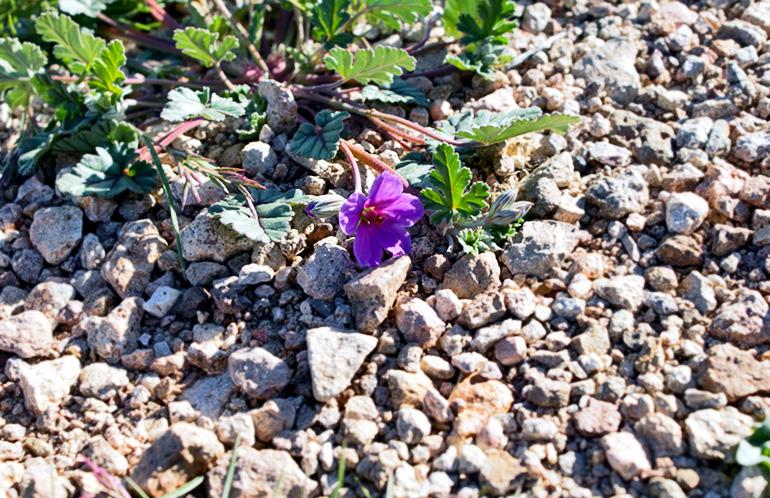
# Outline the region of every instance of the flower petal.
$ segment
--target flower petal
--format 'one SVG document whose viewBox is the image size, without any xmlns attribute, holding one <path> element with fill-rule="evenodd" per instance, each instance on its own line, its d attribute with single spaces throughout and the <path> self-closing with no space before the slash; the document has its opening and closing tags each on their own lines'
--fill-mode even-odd
<svg viewBox="0 0 770 498">
<path fill-rule="evenodd" d="M 389 172 L 384 172 L 375 179 L 369 192 L 369 199 L 367 205 L 379 207 L 384 207 L 402 194 L 403 190 L 403 185 L 397 175 Z"/>
<path fill-rule="evenodd" d="M 378 233 L 378 239 L 383 245 L 384 250 L 388 252 L 393 258 L 407 254 L 411 251 L 411 237 L 404 227 L 396 224 L 382 224 Z"/>
<path fill-rule="evenodd" d="M 362 266 L 369 267 L 374 267 L 379 265 L 382 261 L 383 249 L 374 235 L 376 229 L 369 225 L 363 224 L 359 229 L 354 242 L 354 254 L 357 260 Z"/>
<path fill-rule="evenodd" d="M 345 234 L 350 235 L 355 234 L 360 220 L 361 214 L 365 206 L 366 198 L 362 193 L 352 193 L 339 210 L 339 220 L 340 226 Z"/>
<path fill-rule="evenodd" d="M 380 207 L 379 212 L 390 220 L 402 226 L 406 227 L 414 225 L 424 214 L 424 208 L 418 197 L 410 194 L 402 194 L 385 206 Z"/>
</svg>

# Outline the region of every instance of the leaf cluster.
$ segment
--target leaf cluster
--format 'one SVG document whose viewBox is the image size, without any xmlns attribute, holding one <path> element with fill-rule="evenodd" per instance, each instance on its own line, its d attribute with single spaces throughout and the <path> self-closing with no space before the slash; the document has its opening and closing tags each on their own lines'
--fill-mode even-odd
<svg viewBox="0 0 770 498">
<path fill-rule="evenodd" d="M 755 429 L 753 433 L 740 442 L 736 451 L 736 459 L 737 463 L 743 466 L 758 466 L 763 472 L 767 478 L 770 478 L 770 418 L 767 418 L 764 422 Z"/>
</svg>

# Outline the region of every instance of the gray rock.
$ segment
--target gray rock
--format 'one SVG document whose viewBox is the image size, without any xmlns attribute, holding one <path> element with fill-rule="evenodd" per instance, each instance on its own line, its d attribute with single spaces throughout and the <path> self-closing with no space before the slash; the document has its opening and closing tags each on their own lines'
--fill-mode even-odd
<svg viewBox="0 0 770 498">
<path fill-rule="evenodd" d="M 706 314 L 717 308 L 717 301 L 715 293 L 710 280 L 697 271 L 693 271 L 681 282 L 680 290 L 682 297 L 692 302 L 700 313 Z"/>
<path fill-rule="evenodd" d="M 358 329 L 364 332 L 370 333 L 376 329 L 386 318 L 395 301 L 397 292 L 405 280 L 411 265 L 411 260 L 407 255 L 398 258 L 394 258 L 377 267 L 364 272 L 346 284 L 344 290 L 352 305 Z"/>
<path fill-rule="evenodd" d="M 173 307 L 183 292 L 173 288 L 164 286 L 160 286 L 153 292 L 151 298 L 142 304 L 144 311 L 153 316 L 160 318 L 165 317 Z"/>
<path fill-rule="evenodd" d="M 150 220 L 145 219 L 128 223 L 122 228 L 116 243 L 107 256 L 101 270 L 101 275 L 121 297 L 141 297 L 151 280 L 152 272 L 158 259 L 168 246 L 166 241 L 160 235 L 157 229 Z"/>
<path fill-rule="evenodd" d="M 714 123 L 712 119 L 706 116 L 689 119 L 683 123 L 677 133 L 676 140 L 678 146 L 684 148 L 702 148 L 707 142 Z"/>
<path fill-rule="evenodd" d="M 271 79 L 264 79 L 259 83 L 258 92 L 267 102 L 267 123 L 274 132 L 279 133 L 286 131 L 290 131 L 296 126 L 297 116 L 297 106 L 292 93 L 288 88 L 281 86 L 281 84 Z"/>
<path fill-rule="evenodd" d="M 251 263 L 244 266 L 240 269 L 238 279 L 239 284 L 243 286 L 248 286 L 257 285 L 271 281 L 275 274 L 274 270 L 270 267 L 266 265 L 255 264 Z"/>
<path fill-rule="evenodd" d="M 29 310 L 15 315 L 8 319 L 0 321 L 0 350 L 15 354 L 25 359 L 33 358 L 41 356 L 50 356 L 54 351 L 53 327 L 50 320 L 42 312 L 35 310 Z"/>
<path fill-rule="evenodd" d="M 698 458 L 713 460 L 721 460 L 728 464 L 734 462 L 734 451 L 740 441 L 752 432 L 753 424 L 753 418 L 741 413 L 733 407 L 729 406 L 720 410 L 710 409 L 699 410 L 690 414 L 685 421 L 685 426 L 692 455 Z"/>
<path fill-rule="evenodd" d="M 14 361 L 14 369 L 18 371 L 19 385 L 24 395 L 25 405 L 33 414 L 40 415 L 58 410 L 59 406 L 77 381 L 81 368 L 79 360 L 73 356 L 67 355 L 54 360 L 45 361 L 32 365 L 26 363 L 21 360 Z"/>
<path fill-rule="evenodd" d="M 504 263 L 513 275 L 520 274 L 532 275 L 543 278 L 549 275 L 554 268 L 558 268 L 573 251 L 578 243 L 578 231 L 575 226 L 556 221 L 538 221 L 526 222 L 522 229 L 505 249 L 502 257 Z"/>
<path fill-rule="evenodd" d="M 33 246 L 49 264 L 57 265 L 63 262 L 70 254 L 80 241 L 82 237 L 83 221 L 83 213 L 78 207 L 65 205 L 57 207 L 45 208 L 37 210 L 30 228 L 29 236 Z"/>
<path fill-rule="evenodd" d="M 635 426 L 636 433 L 645 440 L 656 457 L 671 456 L 681 455 L 685 449 L 682 430 L 678 422 L 662 413 L 652 413 L 641 418 Z"/>
<path fill-rule="evenodd" d="M 67 304 L 75 298 L 75 289 L 67 283 L 52 281 L 37 284 L 27 296 L 25 300 L 25 306 L 27 310 L 37 310 L 43 313 L 51 322 L 55 321 L 58 314 Z"/>
<path fill-rule="evenodd" d="M 414 343 L 426 348 L 433 347 L 444 332 L 446 325 L 438 316 L 432 307 L 419 298 L 409 297 L 400 298 L 396 306 L 396 324 L 407 342 Z"/>
<path fill-rule="evenodd" d="M 268 399 L 280 393 L 291 380 L 292 370 L 285 362 L 264 349 L 257 347 L 238 350 L 231 354 L 228 363 L 228 372 L 231 379 L 238 389 L 253 398 L 259 400 Z"/>
<path fill-rule="evenodd" d="M 759 47 L 763 45 L 767 39 L 768 34 L 760 27 L 745 21 L 737 19 L 734 19 L 721 24 L 717 33 L 717 37 L 732 39 L 745 46 L 749 45 Z"/>
<path fill-rule="evenodd" d="M 226 372 L 220 375 L 203 377 L 198 380 L 191 386 L 185 390 L 181 397 L 182 400 L 189 401 L 192 407 L 202 415 L 211 419 L 215 419 L 219 417 L 225 409 L 229 399 L 236 389 L 234 384 Z"/>
<path fill-rule="evenodd" d="M 112 363 L 118 362 L 121 356 L 131 352 L 136 348 L 140 324 L 143 312 L 142 306 L 143 300 L 136 298 L 126 298 L 105 317 L 89 317 L 78 326 L 85 330 L 89 346 L 95 351 L 97 355 Z"/>
<path fill-rule="evenodd" d="M 311 497 L 316 495 L 317 484 L 306 476 L 288 452 L 279 450 L 269 449 L 257 450 L 246 446 L 242 446 L 237 449 L 232 485 L 229 494 L 230 498 L 264 497 L 277 496 L 291 498 Z M 218 498 L 222 496 L 231 456 L 228 454 L 218 460 L 215 467 L 208 473 L 209 493 L 209 498 Z"/>
<path fill-rule="evenodd" d="M 760 1 L 753 3 L 744 10 L 741 16 L 741 19 L 747 22 L 762 28 L 770 35 L 770 2 L 766 1 Z"/>
<path fill-rule="evenodd" d="M 22 477 L 21 482 L 19 487 L 22 491 L 21 498 L 66 498 L 72 494 L 74 490 L 72 485 L 67 478 L 59 476 L 55 467 L 46 462 L 33 458 L 27 465 L 26 471 Z"/>
<path fill-rule="evenodd" d="M 480 293 L 497 288 L 500 284 L 500 267 L 493 252 L 483 252 L 477 255 L 466 255 L 459 259 L 444 276 L 443 286 L 453 291 L 461 299 L 470 298 Z"/>
<path fill-rule="evenodd" d="M 342 393 L 350 384 L 355 374 L 359 370 L 367 356 L 373 351 L 378 342 L 376 338 L 368 335 L 325 327 L 309 329 L 306 334 L 308 357 L 314 396 L 319 401 L 325 402 Z"/>
<path fill-rule="evenodd" d="M 332 300 L 348 281 L 354 270 L 354 266 L 347 251 L 338 245 L 335 237 L 328 237 L 315 244 L 315 251 L 297 271 L 297 282 L 308 295 L 317 299 L 326 300 Z"/>
<path fill-rule="evenodd" d="M 106 255 L 106 252 L 99 239 L 94 233 L 87 233 L 83 238 L 80 251 L 80 257 L 81 263 L 85 269 L 90 270 L 97 269 L 104 259 Z"/>
<path fill-rule="evenodd" d="M 247 144 L 241 151 L 242 161 L 242 166 L 250 176 L 254 176 L 271 177 L 278 162 L 278 158 L 270 144 L 259 141 Z"/>
<path fill-rule="evenodd" d="M 758 466 L 743 467 L 734 478 L 730 490 L 730 498 L 762 498 L 766 496 L 766 490 L 769 489 L 768 481 L 762 469 Z"/>
<path fill-rule="evenodd" d="M 531 33 L 539 33 L 544 31 L 551 17 L 551 10 L 546 4 L 538 2 L 528 6 L 524 12 L 522 23 L 522 28 Z"/>
<path fill-rule="evenodd" d="M 647 183 L 640 173 L 632 169 L 627 169 L 616 178 L 601 175 L 589 185 L 586 195 L 587 201 L 599 208 L 599 216 L 611 219 L 619 219 L 633 212 L 640 212 L 649 201 L 649 193 Z"/>
<path fill-rule="evenodd" d="M 571 390 L 570 384 L 562 381 L 553 380 L 543 377 L 539 377 L 535 381 L 525 392 L 526 399 L 539 407 L 554 408 L 568 406 Z"/>
<path fill-rule="evenodd" d="M 749 163 L 755 162 L 767 156 L 770 151 L 770 131 L 759 131 L 742 135 L 738 138 L 732 152 L 739 160 Z"/>
<path fill-rule="evenodd" d="M 419 443 L 424 437 L 429 435 L 431 430 L 431 424 L 428 418 L 422 411 L 413 408 L 405 407 L 398 410 L 396 425 L 397 431 L 401 440 L 410 445 Z"/>
<path fill-rule="evenodd" d="M 26 291 L 20 288 L 9 285 L 0 290 L 0 320 L 4 320 L 11 317 L 11 316 L 24 310 L 25 306 L 25 300 L 27 295 Z"/>
<path fill-rule="evenodd" d="M 673 145 L 674 130 L 668 125 L 649 118 L 645 118 L 624 110 L 616 110 L 611 116 L 614 136 L 625 140 L 638 161 L 645 164 L 653 163 L 667 166 L 674 157 Z"/>
<path fill-rule="evenodd" d="M 272 441 L 281 431 L 291 429 L 294 423 L 297 412 L 297 398 L 293 399 L 275 399 L 265 402 L 259 409 L 253 410 L 249 413 L 253 421 L 256 438 L 260 441 L 268 443 Z"/>
<path fill-rule="evenodd" d="M 700 227 L 707 217 L 709 212 L 709 206 L 707 201 L 701 197 L 691 192 L 685 192 L 681 193 L 673 193 L 666 201 L 666 223 L 670 232 L 685 234 L 690 234 Z"/>
<path fill-rule="evenodd" d="M 644 289 L 645 281 L 643 277 L 636 275 L 627 275 L 625 276 L 619 276 L 608 279 L 599 279 L 594 282 L 594 289 L 597 294 L 611 304 L 626 309 L 635 310 L 639 308 L 643 302 L 644 298 Z"/>
<path fill-rule="evenodd" d="M 467 304 L 458 318 L 457 323 L 462 326 L 472 329 L 476 329 L 500 319 L 505 315 L 506 311 L 505 299 L 503 294 L 499 292 L 490 292 L 478 295 L 468 304 Z"/>
<path fill-rule="evenodd" d="M 631 153 L 628 149 L 611 144 L 608 142 L 597 142 L 591 144 L 588 148 L 589 156 L 595 161 L 601 164 L 613 167 L 624 167 L 629 165 L 631 161 Z"/>
<path fill-rule="evenodd" d="M 152 496 L 160 496 L 175 490 L 192 479 L 203 474 L 216 463 L 218 459 L 224 455 L 225 450 L 213 432 L 185 422 L 180 422 L 173 425 L 147 448 L 131 474 L 131 478 L 142 488 Z"/>
<path fill-rule="evenodd" d="M 214 280 L 225 277 L 229 274 L 229 270 L 226 266 L 219 263 L 203 261 L 201 262 L 194 262 L 189 265 L 186 270 L 185 275 L 190 284 L 196 286 L 208 286 L 212 284 Z"/>
<path fill-rule="evenodd" d="M 186 260 L 191 261 L 211 260 L 219 262 L 223 262 L 238 253 L 250 250 L 255 244 L 252 240 L 238 233 L 229 227 L 221 223 L 214 217 L 204 210 L 191 222 L 180 231 L 183 249 L 183 254 Z"/>
<path fill-rule="evenodd" d="M 622 420 L 622 418 L 616 406 L 610 403 L 593 398 L 589 398 L 588 404 L 575 413 L 574 417 L 575 427 L 580 434 L 587 437 L 593 437 L 602 436 L 609 433 L 616 432 Z"/>
<path fill-rule="evenodd" d="M 79 390 L 82 395 L 88 397 L 94 397 L 102 400 L 107 401 L 115 397 L 120 389 L 128 385 L 129 381 L 126 371 L 121 368 L 117 368 L 105 363 L 93 363 L 88 365 L 81 371 L 80 376 Z"/>
<path fill-rule="evenodd" d="M 637 52 L 636 44 L 632 41 L 618 38 L 614 38 L 607 41 L 602 45 L 592 50 L 582 58 L 576 62 L 572 69 L 574 75 L 579 78 L 583 78 L 589 82 L 594 82 L 604 85 L 613 99 L 622 104 L 631 102 L 638 94 L 641 84 L 639 75 L 634 64 Z"/>
<path fill-rule="evenodd" d="M 509 336 L 519 334 L 523 325 L 520 320 L 508 319 L 499 323 L 478 329 L 474 338 L 471 342 L 471 347 L 481 353 L 485 353 L 501 340 Z"/>
<path fill-rule="evenodd" d="M 604 448 L 607 460 L 611 467 L 625 480 L 629 480 L 647 471 L 651 470 L 651 465 L 643 447 L 633 434 L 628 432 L 616 432 L 604 436 L 601 440 L 602 447 Z"/>
<path fill-rule="evenodd" d="M 767 317 L 769 309 L 768 305 L 761 294 L 753 290 L 743 289 L 738 292 L 737 299 L 731 303 L 723 303 L 717 310 L 708 328 L 709 333 L 714 337 L 741 345 L 756 345 L 770 342 L 770 330 L 767 324 Z"/>
</svg>

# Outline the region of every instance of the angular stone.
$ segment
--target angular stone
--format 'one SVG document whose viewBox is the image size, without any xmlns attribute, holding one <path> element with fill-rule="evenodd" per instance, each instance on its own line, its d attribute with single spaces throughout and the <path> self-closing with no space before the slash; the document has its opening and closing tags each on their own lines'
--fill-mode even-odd
<svg viewBox="0 0 770 498">
<path fill-rule="evenodd" d="M 232 353 L 228 361 L 228 372 L 233 383 L 243 392 L 249 396 L 258 400 L 268 399 L 280 393 L 291 380 L 292 370 L 285 362 L 264 349 L 258 347 L 241 349 Z"/>
<path fill-rule="evenodd" d="M 460 258 L 444 276 L 443 286 L 453 291 L 460 299 L 471 298 L 480 293 L 497 288 L 500 284 L 500 268 L 494 252 L 483 252 L 477 255 L 467 255 Z"/>
<path fill-rule="evenodd" d="M 153 270 L 156 262 L 169 245 L 160 235 L 157 229 L 150 220 L 145 219 L 128 223 L 121 229 L 118 240 L 106 257 L 105 261 L 101 269 L 101 277 L 110 284 L 120 297 L 137 297 L 142 296 L 151 280 Z"/>
<path fill-rule="evenodd" d="M 315 244 L 314 252 L 298 270 L 297 275 L 297 283 L 301 286 L 305 293 L 317 299 L 332 300 L 350 278 L 354 271 L 354 266 L 347 251 L 338 245 L 335 237 L 328 237 Z"/>
<path fill-rule="evenodd" d="M 636 433 L 642 437 L 647 442 L 655 457 L 674 456 L 682 454 L 685 449 L 682 430 L 678 422 L 670 417 L 662 413 L 652 413 L 641 418 L 635 426 Z"/>
<path fill-rule="evenodd" d="M 612 432 L 616 432 L 622 420 L 620 413 L 615 405 L 589 397 L 589 403 L 574 414 L 575 427 L 580 434 L 587 437 L 595 437 L 604 435 Z"/>
<path fill-rule="evenodd" d="M 458 318 L 457 323 L 465 327 L 472 329 L 476 329 L 495 321 L 505 316 L 507 310 L 504 295 L 499 292 L 492 292 L 477 295 L 464 309 Z"/>
<path fill-rule="evenodd" d="M 325 327 L 308 329 L 306 336 L 308 359 L 314 396 L 318 401 L 325 402 L 339 395 L 347 388 L 367 357 L 377 345 L 377 339 L 372 336 Z"/>
<path fill-rule="evenodd" d="M 591 51 L 575 63 L 572 69 L 575 76 L 579 78 L 583 78 L 590 82 L 596 82 L 606 87 L 611 97 L 619 103 L 628 103 L 636 97 L 641 86 L 640 77 L 634 65 L 637 52 L 636 44 L 631 41 L 614 37 Z"/>
<path fill-rule="evenodd" d="M 701 225 L 708 215 L 709 211 L 709 206 L 707 201 L 698 195 L 691 192 L 685 192 L 681 193 L 672 193 L 666 202 L 666 223 L 670 232 L 685 234 L 691 234 Z"/>
<path fill-rule="evenodd" d="M 708 352 L 709 356 L 702 368 L 698 378 L 699 385 L 706 390 L 716 393 L 724 393 L 730 403 L 745 397 L 758 393 L 770 392 L 770 361 L 758 361 L 752 352 L 742 350 L 730 344 L 719 344 L 711 347 Z"/>
<path fill-rule="evenodd" d="M 708 332 L 714 337 L 734 343 L 740 346 L 753 346 L 770 342 L 770 328 L 767 323 L 769 307 L 763 296 L 754 290 L 742 289 L 738 294 L 736 301 L 729 303 L 723 303 L 717 310 L 708 328 Z"/>
<path fill-rule="evenodd" d="M 629 480 L 647 471 L 651 470 L 651 465 L 643 447 L 633 434 L 628 432 L 616 432 L 604 436 L 601 441 L 608 462 L 613 469 L 625 480 Z"/>
<path fill-rule="evenodd" d="M 638 309 L 642 304 L 644 297 L 644 289 L 645 281 L 643 277 L 638 275 L 627 275 L 614 277 L 610 279 L 599 279 L 594 282 L 594 289 L 599 296 L 607 301 L 612 305 L 627 309 L 634 310 Z"/>
<path fill-rule="evenodd" d="M 82 395 L 88 397 L 94 397 L 102 400 L 107 401 L 115 397 L 118 391 L 129 383 L 127 372 L 121 368 L 117 368 L 105 363 L 98 362 L 87 365 L 80 373 L 80 379 L 79 390 Z"/>
<path fill-rule="evenodd" d="M 173 425 L 148 448 L 131 474 L 133 480 L 153 497 L 158 497 L 171 492 L 197 476 L 203 475 L 226 451 L 213 432 L 185 422 L 180 422 Z"/>
<path fill-rule="evenodd" d="M 373 332 L 386 318 L 395 301 L 397 292 L 405 280 L 411 265 L 411 260 L 407 255 L 398 258 L 394 258 L 377 267 L 364 272 L 349 282 L 344 287 L 345 292 L 352 304 L 357 326 L 360 331 L 369 333 Z"/>
<path fill-rule="evenodd" d="M 83 219 L 83 213 L 78 207 L 67 205 L 40 209 L 35 212 L 33 221 L 30 227 L 29 237 L 32 244 L 49 264 L 57 265 L 63 262 L 70 254 L 80 241 L 82 237 Z"/>
<path fill-rule="evenodd" d="M 740 441 L 751 433 L 753 429 L 753 419 L 742 413 L 731 405 L 720 410 L 706 409 L 693 412 L 686 418 L 685 423 L 691 454 L 698 458 L 713 460 L 719 460 L 729 463 L 734 462 L 734 452 Z"/>
<path fill-rule="evenodd" d="M 532 275 L 543 278 L 549 275 L 556 268 L 560 267 L 566 258 L 571 255 L 578 243 L 578 231 L 575 226 L 556 221 L 542 221 L 538 220 L 525 223 L 520 232 L 506 248 L 502 257 L 504 263 L 513 275 L 521 274 Z"/>
<path fill-rule="evenodd" d="M 440 319 L 432 307 L 419 298 L 405 297 L 400 299 L 396 306 L 396 323 L 407 342 L 414 343 L 426 348 L 432 347 L 436 343 L 443 333 L 446 327 L 445 323 Z"/>
<path fill-rule="evenodd" d="M 88 344 L 98 355 L 111 363 L 119 361 L 121 356 L 132 352 L 136 347 L 139 329 L 143 311 L 142 307 L 143 301 L 137 298 L 126 298 L 105 317 L 89 317 L 78 326 L 86 331 Z"/>
<path fill-rule="evenodd" d="M 697 266 L 703 264 L 703 249 L 700 243 L 690 236 L 684 235 L 675 235 L 666 238 L 656 250 L 656 257 L 661 261 L 676 267 Z"/>
<path fill-rule="evenodd" d="M 32 365 L 19 360 L 15 366 L 18 370 L 19 384 L 24 395 L 25 405 L 34 415 L 41 415 L 52 410 L 58 410 L 59 406 L 77 381 L 81 369 L 79 360 L 73 356 L 68 355 L 54 360 L 45 361 Z"/>
<path fill-rule="evenodd" d="M 613 219 L 619 219 L 633 212 L 640 212 L 649 201 L 649 192 L 647 182 L 639 172 L 633 169 L 625 169 L 618 177 L 599 176 L 590 184 L 586 193 L 586 200 L 599 208 L 598 216 Z"/>
<path fill-rule="evenodd" d="M 317 496 L 317 484 L 306 476 L 288 452 L 279 450 L 269 449 L 257 450 L 250 447 L 242 446 L 237 449 L 232 485 L 228 497 L 235 498 L 272 497 L 300 498 Z M 208 497 L 213 498 L 221 498 L 231 458 L 229 454 L 220 458 L 213 469 L 208 474 Z"/>
<path fill-rule="evenodd" d="M 52 356 L 54 343 L 52 323 L 42 312 L 35 310 L 30 310 L 15 315 L 8 319 L 0 321 L 0 350 L 15 354 L 25 359 L 41 356 Z"/>
<path fill-rule="evenodd" d="M 189 261 L 212 260 L 218 262 L 223 262 L 236 254 L 249 250 L 254 247 L 255 242 L 237 232 L 228 226 L 221 223 L 205 210 L 180 231 L 184 258 Z"/>
<path fill-rule="evenodd" d="M 236 388 L 234 384 L 226 372 L 220 375 L 203 377 L 199 379 L 182 394 L 181 399 L 188 401 L 192 407 L 202 415 L 211 419 L 215 419 L 219 417 L 225 409 L 231 395 L 235 392 Z"/>
</svg>

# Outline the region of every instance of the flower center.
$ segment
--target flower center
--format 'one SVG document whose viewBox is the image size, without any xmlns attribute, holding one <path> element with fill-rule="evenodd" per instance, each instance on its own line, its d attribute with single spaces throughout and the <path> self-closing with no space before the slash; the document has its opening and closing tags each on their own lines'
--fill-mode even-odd
<svg viewBox="0 0 770 498">
<path fill-rule="evenodd" d="M 361 222 L 368 224 L 375 224 L 379 225 L 385 220 L 384 216 L 377 211 L 375 207 L 366 207 L 362 210 L 361 217 Z"/>
</svg>

